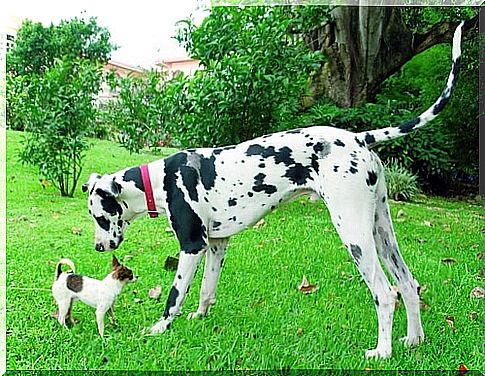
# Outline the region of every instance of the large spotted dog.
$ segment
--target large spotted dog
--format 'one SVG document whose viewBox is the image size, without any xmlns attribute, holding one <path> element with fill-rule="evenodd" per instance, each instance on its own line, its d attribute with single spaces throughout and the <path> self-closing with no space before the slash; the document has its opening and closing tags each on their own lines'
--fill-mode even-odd
<svg viewBox="0 0 485 376">
<path fill-rule="evenodd" d="M 378 343 L 375 349 L 367 351 L 367 357 L 388 357 L 391 353 L 391 337 L 393 313 L 397 294 L 382 269 L 379 258 L 393 277 L 404 300 L 407 312 L 407 336 L 402 339 L 406 345 L 416 345 L 424 339 L 419 310 L 418 284 L 411 274 L 398 249 L 387 202 L 383 166 L 377 155 L 368 149 L 375 144 L 404 135 L 422 126 L 434 118 L 449 100 L 459 71 L 461 24 L 455 32 L 453 43 L 453 66 L 446 85 L 439 99 L 419 117 L 395 127 L 358 133 L 322 126 L 291 130 L 265 136 L 233 146 L 218 148 L 203 148 L 184 151 L 140 167 L 129 168 L 113 174 L 100 176 L 93 173 L 84 188 L 89 191 L 88 206 L 96 225 L 95 246 L 98 251 L 117 249 L 123 239 L 123 233 L 132 221 L 148 213 L 155 215 L 159 213 L 167 215 L 181 247 L 179 264 L 162 317 L 151 329 L 151 334 L 161 333 L 167 329 L 180 310 L 201 258 L 205 254 L 205 266 L 198 310 L 188 318 L 206 315 L 210 306 L 216 302 L 216 288 L 229 238 L 248 228 L 281 203 L 303 194 L 316 195 L 325 201 L 338 234 L 353 258 L 374 299 L 378 318 Z"/>
</svg>

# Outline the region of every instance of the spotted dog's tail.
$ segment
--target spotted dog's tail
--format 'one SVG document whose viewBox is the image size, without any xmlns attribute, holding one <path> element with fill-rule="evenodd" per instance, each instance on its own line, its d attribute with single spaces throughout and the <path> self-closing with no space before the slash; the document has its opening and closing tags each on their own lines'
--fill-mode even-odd
<svg viewBox="0 0 485 376">
<path fill-rule="evenodd" d="M 66 258 L 63 258 L 56 264 L 55 280 L 57 280 L 62 272 L 62 265 L 68 265 L 73 273 L 75 272 L 75 269 L 74 264 L 71 260 Z"/>
<path fill-rule="evenodd" d="M 423 126 L 437 116 L 449 100 L 457 79 L 459 71 L 461 52 L 461 39 L 462 29 L 464 22 L 461 22 L 456 29 L 453 37 L 452 58 L 453 64 L 445 87 L 440 96 L 432 106 L 418 117 L 403 123 L 395 127 L 389 127 L 360 133 L 356 136 L 361 142 L 365 142 L 369 146 L 381 142 L 397 138 L 413 131 Z"/>
</svg>

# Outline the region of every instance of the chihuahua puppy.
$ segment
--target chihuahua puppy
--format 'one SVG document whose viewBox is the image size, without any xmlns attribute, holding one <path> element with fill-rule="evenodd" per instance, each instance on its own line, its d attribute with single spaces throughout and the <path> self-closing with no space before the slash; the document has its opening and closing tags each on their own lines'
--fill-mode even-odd
<svg viewBox="0 0 485 376">
<path fill-rule="evenodd" d="M 102 337 L 104 333 L 104 317 L 107 311 L 114 323 L 114 317 L 113 306 L 117 297 L 126 283 L 133 282 L 137 279 L 131 270 L 125 266 L 121 265 L 115 256 L 113 256 L 112 263 L 112 272 L 106 277 L 102 281 L 76 274 L 74 265 L 72 261 L 68 259 L 62 259 L 57 263 L 54 283 L 52 287 L 52 294 L 58 306 L 57 319 L 60 324 L 66 327 L 66 317 L 72 322 L 71 314 L 72 302 L 79 300 L 96 309 L 96 316 L 99 335 Z M 72 269 L 66 272 L 62 272 L 62 265 L 67 265 Z"/>
</svg>

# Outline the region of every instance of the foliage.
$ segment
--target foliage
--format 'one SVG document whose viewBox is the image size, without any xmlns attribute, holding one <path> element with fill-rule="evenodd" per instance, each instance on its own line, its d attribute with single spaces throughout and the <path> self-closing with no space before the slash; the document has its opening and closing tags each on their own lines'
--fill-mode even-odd
<svg viewBox="0 0 485 376">
<path fill-rule="evenodd" d="M 88 146 L 86 134 L 92 126 L 95 118 L 94 95 L 99 91 L 101 74 L 99 69 L 87 60 L 67 61 L 57 60 L 54 66 L 45 71 L 42 77 L 32 75 L 28 77 L 29 83 L 24 86 L 26 93 L 26 99 L 22 106 L 17 106 L 18 115 L 25 127 L 24 149 L 20 153 L 20 157 L 23 162 L 37 166 L 42 174 L 58 188 L 63 196 L 73 196 L 82 168 L 84 153 Z"/>
<path fill-rule="evenodd" d="M 186 78 L 184 83 L 180 82 L 183 93 L 173 104 L 174 111 L 180 115 L 178 126 L 173 128 L 174 134 L 184 145 L 208 146 L 235 143 L 278 130 L 290 124 L 299 108 L 299 101 L 307 86 L 310 74 L 317 68 L 321 58 L 321 54 L 311 52 L 298 35 L 289 33 L 291 20 L 285 7 L 216 7 L 198 28 L 189 20 L 184 20 L 177 38 L 193 58 L 199 59 L 204 70 L 196 72 L 194 77 Z"/>
<path fill-rule="evenodd" d="M 385 167 L 385 176 L 387 187 L 389 197 L 390 197 L 398 201 L 411 201 L 420 191 L 417 180 L 417 176 L 413 174 L 394 160 L 393 160 Z"/>
<path fill-rule="evenodd" d="M 25 134 L 24 149 L 20 154 L 22 161 L 38 166 L 41 173 L 57 187 L 63 196 L 73 196 L 82 167 L 84 152 L 88 146 L 86 136 L 92 129 L 95 118 L 94 98 L 100 89 L 101 71 L 98 64 L 107 61 L 114 46 L 109 41 L 109 32 L 105 28 L 98 26 L 94 17 L 87 21 L 75 18 L 68 21 L 61 21 L 59 25 L 42 26 L 42 24 L 25 21 L 18 32 L 15 47 L 7 54 L 7 97 L 9 101 L 7 112 L 7 124 L 10 128 L 29 131 Z"/>
<path fill-rule="evenodd" d="M 131 152 L 139 151 L 146 146 L 157 147 L 167 142 L 167 136 L 162 129 L 166 110 L 170 109 L 163 101 L 172 100 L 169 96 L 165 95 L 164 75 L 156 72 L 147 72 L 144 76 L 138 77 L 134 76 L 118 77 L 111 74 L 108 78 L 110 85 L 117 93 L 117 98 L 105 105 L 106 107 L 102 113 L 103 121 L 117 129 L 116 139 Z"/>
<path fill-rule="evenodd" d="M 95 18 L 91 18 L 87 21 L 83 19 L 74 18 L 70 20 L 63 20 L 57 25 L 52 24 L 48 27 L 44 27 L 40 22 L 24 21 L 17 34 L 15 46 L 7 55 L 7 71 L 15 76 L 19 75 L 24 76 L 34 74 L 43 74 L 50 68 L 56 64 L 54 60 L 59 59 L 72 61 L 76 59 L 85 59 L 95 62 L 104 62 L 108 61 L 110 54 L 117 47 L 109 42 L 110 34 L 106 28 L 98 26 Z"/>
</svg>

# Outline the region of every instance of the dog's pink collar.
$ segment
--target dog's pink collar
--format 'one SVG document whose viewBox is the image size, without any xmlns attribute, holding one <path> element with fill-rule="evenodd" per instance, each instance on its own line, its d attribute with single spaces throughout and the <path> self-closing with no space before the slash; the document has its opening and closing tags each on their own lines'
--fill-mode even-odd
<svg viewBox="0 0 485 376">
<path fill-rule="evenodd" d="M 142 180 L 144 188 L 146 201 L 149 215 L 152 218 L 158 217 L 158 213 L 156 209 L 155 201 L 149 173 L 148 166 L 145 164 L 140 166 Z"/>
</svg>

